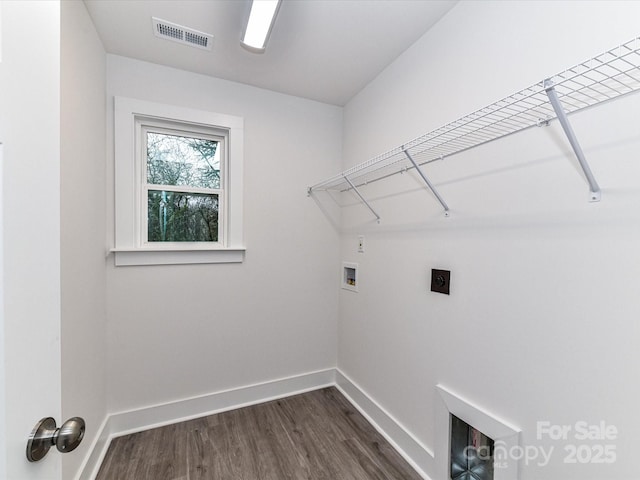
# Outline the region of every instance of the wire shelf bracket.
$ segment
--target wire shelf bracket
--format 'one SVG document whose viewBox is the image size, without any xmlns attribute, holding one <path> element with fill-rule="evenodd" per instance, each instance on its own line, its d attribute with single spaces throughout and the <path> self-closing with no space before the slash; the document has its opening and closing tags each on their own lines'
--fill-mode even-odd
<svg viewBox="0 0 640 480">
<path fill-rule="evenodd" d="M 640 36 L 632 40 L 491 104 L 344 171 L 308 188 L 309 196 L 315 191 L 333 191 L 344 192 L 353 190 L 379 220 L 379 216 L 365 200 L 359 189 L 364 186 L 410 170 L 415 169 L 446 211 L 446 215 L 449 211 L 448 207 L 420 167 L 530 128 L 545 126 L 558 119 L 571 145 L 589 185 L 589 200 L 594 203 L 600 200 L 601 192 L 567 117 L 576 112 L 640 90 Z"/>
<path fill-rule="evenodd" d="M 557 117 L 568 139 L 589 184 L 590 190 L 590 196 L 589 198 L 591 202 L 598 202 L 601 198 L 601 190 L 592 172 L 567 116 L 559 99 L 553 83 L 550 79 L 546 79 L 543 83 L 546 93 Z"/>
<path fill-rule="evenodd" d="M 381 218 L 364 197 L 359 190 L 351 181 L 347 176 L 344 176 L 344 180 L 348 183 L 350 187 L 356 194 L 365 205 L 373 214 L 376 218 L 377 222 L 380 223 Z"/>
<path fill-rule="evenodd" d="M 447 204 L 427 177 L 419 166 L 406 149 L 405 150 L 403 146 L 403 152 L 407 158 L 411 163 L 424 182 L 431 191 L 441 205 L 444 209 L 444 213 L 445 217 L 450 217 L 449 208 Z"/>
</svg>

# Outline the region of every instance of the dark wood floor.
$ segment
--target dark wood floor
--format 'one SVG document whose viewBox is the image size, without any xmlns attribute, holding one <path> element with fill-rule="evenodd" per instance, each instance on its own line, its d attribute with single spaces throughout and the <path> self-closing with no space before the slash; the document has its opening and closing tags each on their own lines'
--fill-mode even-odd
<svg viewBox="0 0 640 480">
<path fill-rule="evenodd" d="M 347 400 L 335 388 L 331 387 L 304 394 L 125 436 L 113 439 L 96 480 L 303 480 L 408 480 L 421 478 Z"/>
</svg>

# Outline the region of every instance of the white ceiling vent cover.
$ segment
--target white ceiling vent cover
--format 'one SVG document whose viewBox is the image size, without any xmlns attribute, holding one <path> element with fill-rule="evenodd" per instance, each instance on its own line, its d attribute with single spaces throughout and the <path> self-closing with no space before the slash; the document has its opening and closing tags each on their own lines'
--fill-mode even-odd
<svg viewBox="0 0 640 480">
<path fill-rule="evenodd" d="M 179 25 L 158 18 L 152 17 L 154 35 L 158 37 L 201 49 L 212 50 L 213 35 L 201 32 Z"/>
</svg>

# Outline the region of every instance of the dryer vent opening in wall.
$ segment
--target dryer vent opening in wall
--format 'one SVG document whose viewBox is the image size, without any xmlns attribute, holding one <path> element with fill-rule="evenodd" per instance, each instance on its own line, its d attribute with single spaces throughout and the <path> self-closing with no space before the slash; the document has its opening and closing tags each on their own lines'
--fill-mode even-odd
<svg viewBox="0 0 640 480">
<path fill-rule="evenodd" d="M 450 456 L 450 479 L 455 480 L 494 480 L 493 460 L 494 448 L 494 440 L 451 413 L 450 442 L 451 449 Z"/>
<path fill-rule="evenodd" d="M 185 45 L 207 50 L 212 50 L 213 35 L 205 33 L 166 21 L 158 18 L 152 17 L 154 35 L 160 38 L 177 42 Z"/>
</svg>

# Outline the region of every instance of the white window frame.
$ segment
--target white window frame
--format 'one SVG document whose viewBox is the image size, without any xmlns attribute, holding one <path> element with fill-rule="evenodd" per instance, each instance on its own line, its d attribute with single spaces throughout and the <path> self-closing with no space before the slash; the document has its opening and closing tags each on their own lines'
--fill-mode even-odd
<svg viewBox="0 0 640 480">
<path fill-rule="evenodd" d="M 244 258 L 242 206 L 243 152 L 243 119 L 239 117 L 122 97 L 115 97 L 114 121 L 115 155 L 115 247 L 111 249 L 115 256 L 115 265 L 141 265 L 242 262 Z M 185 133 L 214 135 L 223 138 L 225 159 L 221 157 L 221 194 L 219 200 L 222 227 L 218 234 L 218 242 L 146 242 L 145 229 L 147 220 L 146 202 L 144 197 L 146 181 L 146 146 L 141 138 L 144 125 L 158 125 L 171 126 Z"/>
<path fill-rule="evenodd" d="M 157 191 L 161 190 L 176 192 L 213 194 L 218 196 L 219 225 L 217 242 L 208 242 L 207 245 L 220 247 L 224 247 L 224 243 L 227 219 L 226 208 L 226 186 L 228 182 L 227 173 L 228 156 L 227 155 L 228 131 L 201 127 L 191 124 L 183 124 L 144 117 L 136 117 L 136 141 L 138 146 L 136 164 L 139 168 L 138 181 L 141 185 L 139 200 L 141 213 L 148 212 L 148 190 Z M 146 139 L 149 132 L 171 135 L 199 138 L 218 142 L 220 165 L 220 188 L 199 188 L 180 185 L 160 185 L 148 183 L 148 163 L 146 159 L 148 145 Z M 160 245 L 167 247 L 176 248 L 192 244 L 188 242 L 149 242 L 148 237 L 148 215 L 141 214 L 139 219 L 141 223 L 138 229 L 141 244 L 146 247 L 156 248 Z"/>
</svg>

